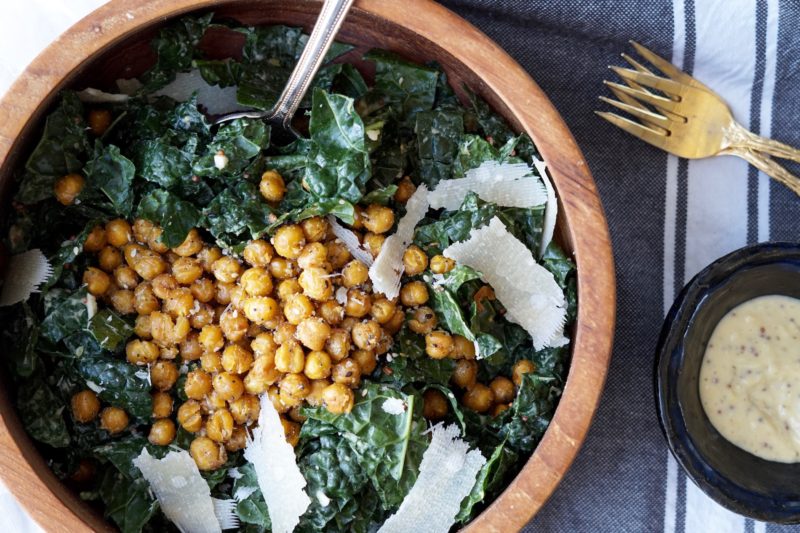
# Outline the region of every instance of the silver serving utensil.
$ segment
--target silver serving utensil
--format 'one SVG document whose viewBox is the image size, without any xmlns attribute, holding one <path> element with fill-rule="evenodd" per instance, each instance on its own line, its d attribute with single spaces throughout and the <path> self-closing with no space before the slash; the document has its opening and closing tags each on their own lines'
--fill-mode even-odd
<svg viewBox="0 0 800 533">
<path fill-rule="evenodd" d="M 240 118 L 248 118 L 265 119 L 272 127 L 289 133 L 295 137 L 301 137 L 291 126 L 291 121 L 297 109 L 313 80 L 342 23 L 354 0 L 325 0 L 320 13 L 305 47 L 284 89 L 274 106 L 269 111 L 255 111 L 235 112 L 217 117 L 213 122 L 217 124 Z"/>
</svg>

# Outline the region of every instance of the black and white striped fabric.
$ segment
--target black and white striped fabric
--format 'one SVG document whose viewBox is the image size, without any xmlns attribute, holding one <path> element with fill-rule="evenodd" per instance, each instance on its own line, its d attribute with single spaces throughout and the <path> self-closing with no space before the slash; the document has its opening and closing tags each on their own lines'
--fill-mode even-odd
<svg viewBox="0 0 800 533">
<path fill-rule="evenodd" d="M 560 110 L 584 152 L 600 190 L 610 224 L 617 265 L 618 287 L 618 322 L 614 354 L 602 403 L 581 454 L 554 495 L 526 530 L 541 532 L 578 532 L 755 533 L 793 530 L 748 520 L 727 511 L 708 499 L 680 470 L 668 452 L 656 418 L 652 379 L 655 342 L 664 316 L 680 288 L 710 261 L 749 243 L 771 240 L 797 240 L 800 236 L 800 199 L 734 157 L 687 161 L 666 154 L 640 142 L 592 114 L 603 105 L 595 98 L 604 93 L 602 79 L 612 79 L 606 65 L 623 63 L 618 54 L 632 51 L 627 40 L 639 41 L 718 91 L 727 100 L 739 121 L 753 131 L 800 147 L 800 1 L 790 0 L 447 0 L 443 3 L 477 25 L 524 66 Z M 800 166 L 789 167 L 798 174 Z"/>
</svg>

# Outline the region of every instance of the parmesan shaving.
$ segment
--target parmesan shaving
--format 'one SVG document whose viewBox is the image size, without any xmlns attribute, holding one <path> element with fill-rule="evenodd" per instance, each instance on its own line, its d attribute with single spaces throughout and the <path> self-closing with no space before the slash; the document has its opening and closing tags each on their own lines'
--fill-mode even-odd
<svg viewBox="0 0 800 533">
<path fill-rule="evenodd" d="M 481 272 L 483 280 L 491 285 L 497 297 L 507 310 L 506 318 L 524 328 L 532 337 L 534 346 L 537 350 L 551 346 L 560 346 L 564 343 L 563 329 L 566 318 L 566 304 L 563 292 L 550 272 L 536 262 L 528 248 L 508 231 L 498 218 L 494 217 L 487 226 L 471 231 L 469 239 L 451 245 L 442 252 L 445 256 Z"/>
<path fill-rule="evenodd" d="M 430 192 L 423 183 L 416 190 L 406 203 L 406 213 L 398 223 L 396 232 L 385 240 L 378 255 L 369 270 L 369 276 L 373 283 L 373 291 L 385 294 L 388 299 L 392 299 L 398 296 L 400 288 L 400 281 L 404 268 L 402 259 L 406 249 L 413 240 L 416 225 L 423 219 L 429 208 L 428 196 Z"/>
<path fill-rule="evenodd" d="M 486 461 L 478 449 L 469 450 L 469 445 L 459 438 L 460 432 L 455 424 L 445 427 L 440 423 L 431 429 L 432 437 L 430 444 L 423 455 L 418 478 L 394 515 L 390 516 L 377 533 L 448 533 L 455 522 L 462 501 L 471 491 L 475 484 L 477 475 Z"/>
<path fill-rule="evenodd" d="M 402 399 L 398 398 L 388 398 L 383 402 L 382 407 L 383 411 L 389 414 L 398 415 L 404 414 L 406 410 L 406 404 Z"/>
<path fill-rule="evenodd" d="M 524 163 L 499 163 L 495 161 L 486 161 L 476 168 L 467 171 L 463 178 L 440 181 L 436 189 L 429 194 L 430 208 L 439 209 L 454 210 L 458 209 L 469 192 L 475 192 L 482 200 L 503 206 L 525 208 L 545 204 L 548 198 L 545 186 L 533 176 L 530 167 Z"/>
<path fill-rule="evenodd" d="M 266 393 L 261 398 L 261 409 L 257 426 L 248 440 L 243 456 L 254 466 L 259 487 L 264 497 L 272 523 L 272 533 L 290 533 L 297 525 L 301 517 L 312 502 L 304 490 L 306 482 L 297 465 L 293 447 L 286 441 L 285 433 L 278 414 Z"/>
<path fill-rule="evenodd" d="M 145 447 L 139 456 L 134 459 L 133 463 L 142 473 L 155 495 L 164 514 L 183 532 L 200 533 L 216 533 L 221 532 L 220 524 L 215 514 L 215 507 L 208 484 L 201 475 L 195 462 L 186 450 L 171 451 L 162 459 L 155 459 Z"/>
<path fill-rule="evenodd" d="M 247 109 L 237 103 L 236 98 L 237 87 L 233 86 L 222 88 L 216 85 L 209 85 L 202 77 L 199 70 L 195 69 L 189 72 L 177 73 L 174 81 L 152 94 L 151 97 L 167 96 L 179 102 L 189 101 L 193 94 L 197 92 L 197 103 L 205 108 L 208 114 L 217 115 Z"/>
<path fill-rule="evenodd" d="M 214 511 L 222 530 L 238 529 L 240 523 L 239 518 L 236 512 L 237 501 L 232 499 L 222 499 L 212 498 L 212 502 L 214 506 Z"/>
<path fill-rule="evenodd" d="M 32 293 L 39 292 L 39 286 L 47 281 L 53 274 L 53 268 L 41 250 L 36 248 L 10 257 L 3 285 L 0 291 L 0 306 L 12 305 L 28 299 Z"/>
<path fill-rule="evenodd" d="M 547 194 L 547 200 L 544 217 L 542 236 L 539 252 L 539 257 L 543 256 L 547 247 L 552 240 L 554 233 L 556 223 L 558 208 L 555 192 L 547 174 L 547 168 L 544 162 L 534 157 L 533 163 L 539 174 L 544 184 Z"/>
<path fill-rule="evenodd" d="M 124 103 L 129 99 L 129 95 L 125 94 L 119 94 L 109 93 L 93 88 L 87 88 L 77 93 L 78 98 L 83 102 L 92 103 Z"/>
<path fill-rule="evenodd" d="M 370 267 L 373 263 L 373 258 L 370 252 L 363 247 L 355 233 L 340 225 L 334 216 L 330 215 L 327 218 L 334 234 L 345 246 L 353 257 L 364 264 L 365 266 Z"/>
<path fill-rule="evenodd" d="M 86 297 L 86 301 L 87 317 L 88 324 L 91 324 L 91 320 L 95 315 L 97 313 L 98 309 L 97 301 L 94 295 L 87 293 Z M 109 316 L 109 320 L 113 317 Z"/>
</svg>

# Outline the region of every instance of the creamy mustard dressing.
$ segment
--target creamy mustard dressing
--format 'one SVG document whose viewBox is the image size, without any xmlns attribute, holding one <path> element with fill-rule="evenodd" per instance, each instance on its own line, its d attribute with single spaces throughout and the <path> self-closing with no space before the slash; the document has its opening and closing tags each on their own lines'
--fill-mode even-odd
<svg viewBox="0 0 800 533">
<path fill-rule="evenodd" d="M 769 460 L 788 463 L 800 462 L 800 300 L 782 295 L 767 295 L 744 302 L 726 314 L 717 325 L 708 343 L 701 366 L 699 389 L 702 405 L 713 426 L 731 443 L 759 457 Z"/>
</svg>

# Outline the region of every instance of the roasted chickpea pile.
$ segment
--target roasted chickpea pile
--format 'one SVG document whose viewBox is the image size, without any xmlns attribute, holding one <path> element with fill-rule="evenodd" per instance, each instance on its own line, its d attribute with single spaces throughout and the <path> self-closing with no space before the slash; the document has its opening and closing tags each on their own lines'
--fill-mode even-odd
<svg viewBox="0 0 800 533">
<path fill-rule="evenodd" d="M 414 281 L 403 288 L 402 305 L 372 292 L 367 267 L 352 257 L 343 244 L 334 237 L 326 220 L 318 217 L 279 227 L 271 239 L 248 242 L 240 260 L 205 242 L 198 231 L 192 230 L 181 245 L 170 249 L 160 241 L 162 229 L 145 220 L 113 220 L 92 230 L 83 248 L 97 259 L 82 275 L 90 294 L 122 315 L 136 315 L 134 335 L 125 348 L 128 363 L 148 368 L 153 388 L 153 419 L 148 438 L 153 444 L 166 445 L 175 440 L 177 425 L 196 436 L 189 449 L 201 470 L 217 469 L 227 460 L 227 453 L 245 447 L 246 429 L 257 421 L 260 409 L 259 395 L 266 392 L 282 419 L 289 443 L 298 442 L 302 405 L 323 406 L 335 414 L 350 412 L 362 376 L 375 372 L 379 355 L 387 353 L 405 318 L 404 306 L 417 306 L 427 302 L 427 288 Z M 377 256 L 385 234 L 395 223 L 392 209 L 376 205 L 360 209 L 357 226 L 366 229 L 364 240 Z M 72 401 L 76 421 L 91 422 L 98 414 L 99 402 L 92 391 L 82 391 Z M 109 431 L 128 424 L 125 412 L 105 414 L 101 416 Z M 278 196 L 281 187 L 276 177 L 266 173 L 261 192 Z M 173 404 L 182 393 L 188 399 L 178 405 Z"/>
</svg>

